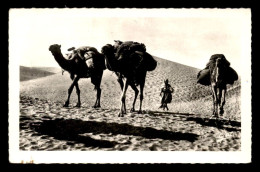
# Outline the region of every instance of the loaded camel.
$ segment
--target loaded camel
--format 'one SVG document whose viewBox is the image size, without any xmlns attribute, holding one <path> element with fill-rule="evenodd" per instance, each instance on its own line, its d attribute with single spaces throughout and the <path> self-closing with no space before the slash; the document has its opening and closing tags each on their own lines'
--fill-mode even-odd
<svg viewBox="0 0 260 172">
<path fill-rule="evenodd" d="M 210 60 L 205 69 L 199 72 L 197 77 L 198 79 L 198 83 L 202 84 L 203 85 L 210 85 L 213 99 L 213 116 L 217 118 L 218 118 L 220 114 L 221 117 L 224 113 L 225 98 L 227 89 L 227 85 L 230 84 L 232 85 L 238 78 L 238 76 L 235 70 L 230 67 L 230 63 L 228 62 L 223 54 L 215 54 L 211 56 Z"/>
<path fill-rule="evenodd" d="M 64 107 L 69 107 L 70 97 L 74 87 L 76 87 L 76 92 L 78 97 L 78 101 L 76 105 L 76 107 L 80 107 L 81 106 L 80 95 L 80 91 L 79 87 L 78 82 L 80 78 L 91 78 L 91 82 L 95 87 L 93 88 L 97 91 L 95 104 L 94 104 L 93 108 L 99 108 L 100 104 L 101 88 L 100 88 L 102 76 L 103 76 L 103 71 L 105 68 L 105 63 L 104 56 L 100 53 L 93 47 L 86 46 L 78 48 L 78 49 L 73 52 L 75 53 L 71 54 L 71 55 L 70 59 L 66 59 L 61 52 L 61 45 L 56 44 L 49 46 L 49 49 L 57 62 L 63 70 L 67 71 L 70 73 L 70 77 L 73 81 L 71 85 L 68 90 L 68 96 L 66 101 L 64 105 Z M 91 64 L 92 65 L 87 65 L 86 61 L 90 60 Z"/>
<path fill-rule="evenodd" d="M 147 71 L 151 71 L 155 69 L 157 65 L 157 63 L 150 54 L 147 53 L 145 45 L 136 42 L 128 41 L 127 42 L 115 41 L 115 45 L 107 44 L 103 46 L 101 51 L 105 57 L 105 62 L 107 69 L 114 72 L 117 76 L 117 80 L 119 83 L 122 91 L 121 100 L 120 111 L 118 116 L 123 117 L 126 112 L 126 106 L 125 102 L 126 96 L 126 92 L 129 85 L 134 90 L 135 94 L 131 110 L 129 111 L 134 112 L 135 110 L 135 105 L 136 101 L 139 91 L 137 88 L 138 84 L 140 87 L 140 104 L 138 113 L 142 113 L 142 107 L 143 93 Z"/>
</svg>

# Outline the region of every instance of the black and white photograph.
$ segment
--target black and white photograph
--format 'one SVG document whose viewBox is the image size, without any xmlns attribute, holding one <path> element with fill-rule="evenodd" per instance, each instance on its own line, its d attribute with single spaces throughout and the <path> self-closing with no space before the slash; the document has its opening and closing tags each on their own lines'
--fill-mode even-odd
<svg viewBox="0 0 260 172">
<path fill-rule="evenodd" d="M 9 134 L 9 163 L 31 164 L 54 163 L 245 163 L 251 163 L 251 24 L 251 10 L 247 8 L 225 9 L 209 8 L 177 9 L 173 8 L 157 9 L 130 9 L 82 8 L 78 9 L 68 8 L 27 8 L 10 8 L 9 13 L 9 109 L 8 116 Z"/>
</svg>

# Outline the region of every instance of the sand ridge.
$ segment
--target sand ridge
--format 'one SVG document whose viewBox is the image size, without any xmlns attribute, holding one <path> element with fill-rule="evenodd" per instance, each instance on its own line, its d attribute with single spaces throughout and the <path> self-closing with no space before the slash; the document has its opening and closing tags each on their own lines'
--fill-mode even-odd
<svg viewBox="0 0 260 172">
<path fill-rule="evenodd" d="M 134 93 L 129 87 L 126 98 L 127 114 L 123 117 L 118 117 L 120 98 L 120 88 L 113 73 L 105 70 L 101 85 L 102 90 L 101 101 L 101 108 L 95 110 L 91 107 L 94 103 L 96 94 L 93 86 L 88 79 L 80 80 L 79 84 L 81 91 L 82 108 L 78 108 L 74 107 L 77 97 L 74 89 L 71 98 L 71 103 L 68 108 L 64 108 L 63 104 L 67 96 L 67 90 L 71 82 L 68 73 L 58 73 L 45 77 L 21 82 L 20 87 L 20 135 L 19 142 L 20 150 L 77 150 L 86 151 L 92 150 L 121 151 L 239 151 L 241 147 L 240 98 L 240 83 L 230 86 L 225 107 L 225 119 L 218 121 L 214 119 L 210 119 L 212 102 L 209 88 L 196 84 L 196 76 L 198 69 L 156 58 L 159 62 L 156 71 L 148 72 L 144 91 L 143 114 L 129 113 L 133 99 Z M 173 97 L 173 102 L 168 105 L 170 111 L 163 111 L 158 108 L 160 104 L 160 86 L 167 77 L 175 90 Z M 136 109 L 138 109 L 139 103 L 139 97 L 136 103 Z"/>
</svg>

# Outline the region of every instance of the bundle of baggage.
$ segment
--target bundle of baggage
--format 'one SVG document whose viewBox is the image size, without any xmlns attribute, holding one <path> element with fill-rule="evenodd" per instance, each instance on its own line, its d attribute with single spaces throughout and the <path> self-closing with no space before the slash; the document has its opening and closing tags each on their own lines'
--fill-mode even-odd
<svg viewBox="0 0 260 172">
<path fill-rule="evenodd" d="M 231 67 L 230 66 L 230 62 L 226 60 L 225 56 L 222 54 L 215 54 L 211 56 L 209 61 L 204 69 L 199 71 L 199 73 L 197 75 L 197 83 L 201 84 L 202 85 L 209 86 L 210 84 L 210 75 L 212 67 L 215 63 L 218 58 L 221 58 L 223 62 L 224 62 L 226 67 L 226 71 L 224 77 L 224 78 L 228 85 L 229 84 L 233 84 L 237 79 L 238 81 L 238 75 L 236 71 Z"/>
<path fill-rule="evenodd" d="M 132 70 L 139 70 L 140 68 L 144 68 L 148 71 L 151 71 L 155 69 L 157 65 L 157 61 L 148 53 L 146 51 L 146 47 L 144 44 L 132 41 L 127 41 L 123 42 L 118 40 L 115 40 L 114 49 L 115 56 L 118 61 L 119 65 L 122 69 L 131 68 L 132 66 Z"/>
<path fill-rule="evenodd" d="M 72 60 L 76 59 L 76 61 L 78 60 L 80 64 L 83 61 L 85 61 L 86 64 L 89 69 L 95 68 L 93 67 L 96 65 L 102 65 L 104 70 L 105 68 L 104 59 L 100 59 L 102 58 L 102 55 L 98 52 L 96 48 L 88 46 L 82 46 L 76 49 L 74 48 L 76 47 L 72 47 L 67 50 L 72 52 L 70 53 L 68 53 L 67 56 L 68 59 Z"/>
</svg>

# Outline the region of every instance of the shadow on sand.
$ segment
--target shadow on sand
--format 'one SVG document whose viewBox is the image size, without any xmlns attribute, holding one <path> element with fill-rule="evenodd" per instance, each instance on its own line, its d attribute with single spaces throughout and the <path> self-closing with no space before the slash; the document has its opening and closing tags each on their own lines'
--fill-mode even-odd
<svg viewBox="0 0 260 172">
<path fill-rule="evenodd" d="M 241 122 L 236 121 L 232 120 L 220 119 L 212 118 L 212 119 L 205 117 L 199 117 L 198 115 L 187 113 L 177 113 L 173 112 L 155 111 L 148 111 L 147 113 L 150 115 L 161 116 L 166 114 L 173 115 L 177 116 L 183 120 L 188 121 L 193 121 L 203 126 L 215 127 L 219 129 L 225 129 L 225 130 L 230 132 L 235 131 L 241 131 L 240 126 L 241 128 Z"/>
<path fill-rule="evenodd" d="M 89 137 L 78 135 L 86 133 L 101 134 L 110 134 L 115 135 L 119 134 L 126 135 L 131 135 L 144 137 L 150 139 L 154 139 L 156 138 L 168 140 L 186 140 L 192 142 L 196 141 L 198 136 L 197 134 L 189 133 L 174 132 L 163 130 L 159 130 L 152 128 L 148 127 L 144 127 L 134 126 L 127 124 L 111 123 L 92 121 L 85 121 L 73 119 L 56 119 L 52 120 L 44 120 L 41 122 L 36 122 L 31 124 L 30 127 L 37 132 L 42 135 L 48 135 L 56 139 L 63 140 L 72 141 L 85 144 L 85 146 L 106 147 L 112 147 L 119 143 L 101 140 L 96 140 Z"/>
<path fill-rule="evenodd" d="M 199 124 L 204 125 L 202 126 L 217 127 L 219 129 L 223 129 L 229 132 L 236 131 L 241 131 L 240 126 L 241 128 L 241 123 L 236 121 L 221 119 L 211 119 L 207 118 L 193 117 L 189 117 L 188 116 L 187 121 L 194 121 Z"/>
</svg>

